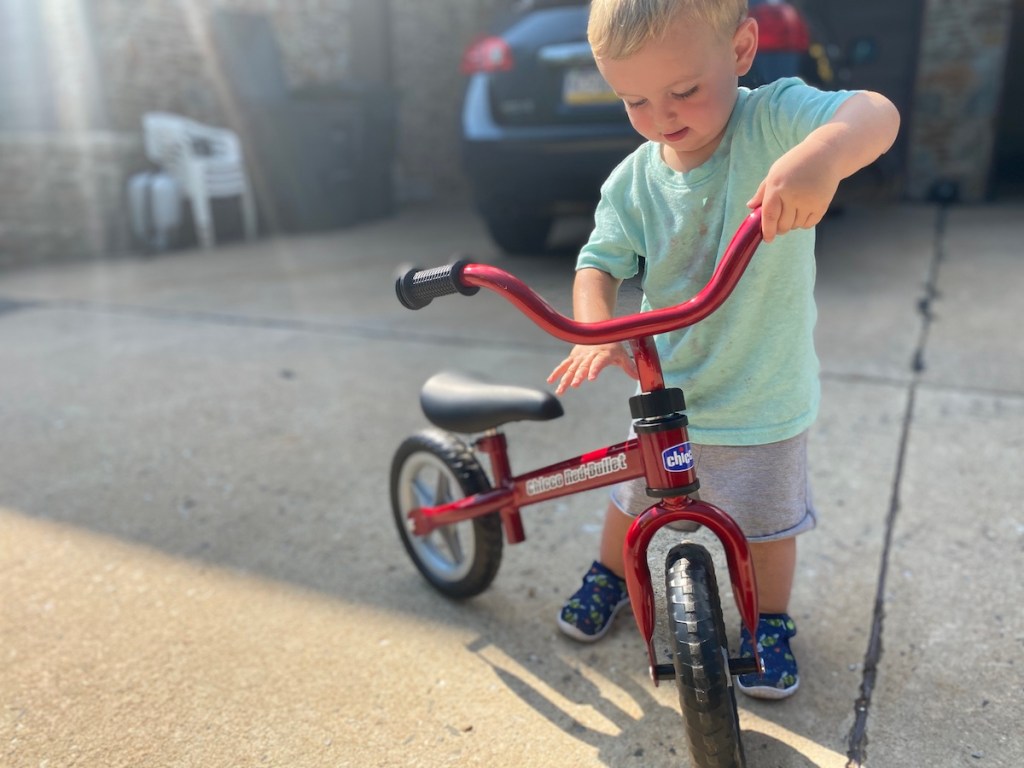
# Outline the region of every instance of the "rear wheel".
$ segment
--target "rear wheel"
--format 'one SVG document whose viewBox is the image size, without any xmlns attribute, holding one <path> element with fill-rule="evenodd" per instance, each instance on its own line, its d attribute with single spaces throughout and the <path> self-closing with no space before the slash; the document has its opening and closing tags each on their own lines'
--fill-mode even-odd
<svg viewBox="0 0 1024 768">
<path fill-rule="evenodd" d="M 401 444 L 393 459 L 390 481 L 393 516 L 405 549 L 417 568 L 432 586 L 451 598 L 467 598 L 483 592 L 494 579 L 501 561 L 503 546 L 503 535 L 500 516 L 496 513 L 441 527 L 424 536 L 414 535 L 408 513 L 415 508 L 439 505 L 490 489 L 490 484 L 474 454 L 462 441 L 443 431 L 430 429 L 411 436 Z"/>
<path fill-rule="evenodd" d="M 545 250 L 553 222 L 552 218 L 543 216 L 500 214 L 485 214 L 484 219 L 491 237 L 502 250 L 511 255 L 525 255 L 541 253 Z"/>
<path fill-rule="evenodd" d="M 712 559 L 705 547 L 690 542 L 675 546 L 669 553 L 666 563 L 666 588 L 669 622 L 674 648 L 673 660 L 681 707 L 693 764 L 700 767 L 741 768 L 745 765 L 734 690 L 728 664 L 728 647 Z"/>
</svg>

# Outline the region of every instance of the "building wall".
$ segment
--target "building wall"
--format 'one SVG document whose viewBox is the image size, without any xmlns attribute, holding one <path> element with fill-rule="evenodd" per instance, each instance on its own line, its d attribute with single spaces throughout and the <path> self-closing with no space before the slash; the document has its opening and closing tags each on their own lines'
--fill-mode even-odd
<svg viewBox="0 0 1024 768">
<path fill-rule="evenodd" d="M 155 109 L 177 112 L 205 122 L 230 123 L 216 57 L 210 45 L 209 15 L 221 7 L 264 13 L 271 19 L 280 44 L 287 80 L 294 87 L 346 79 L 352 67 L 347 54 L 351 47 L 349 22 L 352 0 L 152 0 L 93 0 L 92 36 L 98 68 L 102 75 L 107 126 L 115 130 L 136 131 L 141 113 Z"/>
<path fill-rule="evenodd" d="M 979 202 L 987 198 L 997 127 L 998 112 L 1008 45 L 1012 6 L 1011 0 L 926 0 L 911 123 L 908 196 L 913 199 L 934 199 Z"/>
<path fill-rule="evenodd" d="M 45 88 L 22 88 L 15 96 L 51 90 L 54 108 L 38 110 L 48 124 L 38 127 L 0 122 L 0 176 L 13 182 L 0 187 L 0 265 L 50 258 L 99 256 L 125 250 L 129 243 L 123 201 L 118 195 L 131 173 L 145 166 L 140 143 L 140 116 L 148 110 L 169 110 L 211 123 L 238 128 L 210 43 L 209 16 L 220 7 L 264 12 L 272 21 L 281 49 L 287 81 L 295 88 L 356 80 L 390 90 L 396 98 L 398 143 L 393 165 L 399 200 L 463 195 L 465 188 L 457 141 L 462 78 L 458 70 L 461 52 L 505 0 L 101 0 L 72 4 L 47 0 L 0 0 L 0 20 L 6 19 L 0 47 L 0 70 L 24 72 L 25 62 L 37 57 L 34 42 L 17 46 L 9 21 L 28 8 L 36 8 L 35 27 L 45 37 Z M 921 30 L 907 30 L 907 45 L 921 48 L 911 107 L 903 116 L 910 133 L 907 194 L 919 200 L 951 189 L 963 200 L 983 199 L 991 160 L 1012 0 L 914 0 L 925 4 Z M 846 6 L 845 0 L 813 0 L 823 8 Z M 75 226 L 84 234 L 78 239 L 67 234 Z"/>
<path fill-rule="evenodd" d="M 46 82 L 53 95 L 54 113 L 45 125 L 19 125 L 0 132 L 0 176 L 6 180 L 0 191 L 0 267 L 48 259 L 94 258 L 130 249 L 123 187 L 130 175 L 147 165 L 141 149 L 140 118 L 145 111 L 167 110 L 219 125 L 232 125 L 231 112 L 209 42 L 209 15 L 217 8 L 228 7 L 264 12 L 273 20 L 289 82 L 294 88 L 348 78 L 351 0 L 98 0 L 86 4 L 0 0 L 1 11 L 24 14 L 35 8 L 34 26 L 44 29 Z"/>
<path fill-rule="evenodd" d="M 402 192 L 410 197 L 427 196 L 463 191 L 465 187 L 458 147 L 462 78 L 459 68 L 463 50 L 487 25 L 489 19 L 503 0 L 391 0 L 394 47 L 394 75 L 400 112 L 398 173 Z"/>
<path fill-rule="evenodd" d="M 123 191 L 126 168 L 138 163 L 141 156 L 140 140 L 132 134 L 108 132 L 0 135 L 0 177 L 5 181 L 0 187 L 0 268 L 25 265 L 45 261 L 90 259 L 110 253 L 126 252 L 129 247 L 127 223 L 124 219 Z"/>
<path fill-rule="evenodd" d="M 265 13 L 273 22 L 289 85 L 295 89 L 370 77 L 374 88 L 389 88 L 397 99 L 398 145 L 394 166 L 400 200 L 458 194 L 465 188 L 458 152 L 458 116 L 462 83 L 458 69 L 462 50 L 503 0 L 389 0 L 390 29 L 383 29 L 383 15 L 358 4 L 368 0 L 94 0 L 87 4 L 59 4 L 21 0 L 0 0 L 0 9 L 22 14 L 28 5 L 37 8 L 35 25 L 44 29 L 46 72 L 42 76 L 52 92 L 56 115 L 43 136 L 23 126 L 4 132 L 1 124 L 0 174 L 5 178 L 26 173 L 21 155 L 40 160 L 39 146 L 51 146 L 61 160 L 43 163 L 36 175 L 56 190 L 61 184 L 70 153 L 83 156 L 72 164 L 79 168 L 95 167 L 96 156 L 104 156 L 103 186 L 119 173 L 121 186 L 131 173 L 146 165 L 139 144 L 140 118 L 145 111 L 163 110 L 238 129 L 210 41 L 210 16 L 218 8 L 233 8 Z M 67 256 L 67 238 L 55 231 L 49 236 L 52 206 L 36 193 L 33 206 L 17 200 L 10 185 L 0 191 L 0 265 Z M 101 225 L 85 222 L 96 213 L 88 192 L 82 191 L 76 213 L 65 221 L 78 221 L 92 232 L 73 249 L 75 256 L 98 256 L 128 247 L 127 225 L 122 212 L 103 216 Z M 70 215 L 75 186 L 51 193 L 62 200 L 58 207 Z M 362 63 L 383 44 L 391 53 L 375 62 L 379 78 Z M 364 52 L 361 61 L 353 61 L 353 52 Z M 121 149 L 110 156 L 111 141 Z"/>
<path fill-rule="evenodd" d="M 272 19 L 290 86 L 297 88 L 365 78 L 351 52 L 372 47 L 353 39 L 357 0 L 149 0 L 143 4 L 132 0 L 95 0 L 92 23 L 95 53 L 105 93 L 105 125 L 115 130 L 136 131 L 141 112 L 157 109 L 180 113 L 211 123 L 231 125 L 232 120 L 209 41 L 208 17 L 216 8 L 229 7 L 265 13 Z M 391 47 L 389 75 L 398 108 L 398 153 L 396 164 L 400 195 L 416 198 L 464 188 L 458 153 L 458 118 L 462 83 L 459 66 L 462 51 L 503 0 L 390 0 L 390 31 L 383 43 Z"/>
</svg>

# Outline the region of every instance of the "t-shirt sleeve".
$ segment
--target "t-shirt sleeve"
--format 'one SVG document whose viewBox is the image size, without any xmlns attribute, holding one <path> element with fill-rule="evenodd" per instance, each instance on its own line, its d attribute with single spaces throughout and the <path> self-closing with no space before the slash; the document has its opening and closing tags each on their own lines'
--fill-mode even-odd
<svg viewBox="0 0 1024 768">
<path fill-rule="evenodd" d="M 785 78 L 766 88 L 761 117 L 766 122 L 770 132 L 783 148 L 790 148 L 801 142 L 813 131 L 830 120 L 840 105 L 853 95 L 856 91 L 823 91 L 808 85 L 798 78 Z"/>
<path fill-rule="evenodd" d="M 577 260 L 576 269 L 595 268 L 605 272 L 617 279 L 624 280 L 635 276 L 639 270 L 639 256 L 644 254 L 642 221 L 637 216 L 631 201 L 635 198 L 630 158 L 616 169 L 602 186 L 600 199 L 594 215 L 594 227 L 588 241 L 581 250 Z"/>
</svg>

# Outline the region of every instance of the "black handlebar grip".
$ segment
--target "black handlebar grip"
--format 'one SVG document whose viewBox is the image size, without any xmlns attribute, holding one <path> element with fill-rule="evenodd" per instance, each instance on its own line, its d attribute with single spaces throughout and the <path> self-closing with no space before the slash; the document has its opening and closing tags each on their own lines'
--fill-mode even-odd
<svg viewBox="0 0 1024 768">
<path fill-rule="evenodd" d="M 471 262 L 467 260 L 459 260 L 449 265 L 423 270 L 416 268 L 410 269 L 396 279 L 395 288 L 398 299 L 406 308 L 416 310 L 425 307 L 435 298 L 456 293 L 464 295 L 474 295 L 480 290 L 478 286 L 463 286 L 458 280 L 463 268 Z"/>
</svg>

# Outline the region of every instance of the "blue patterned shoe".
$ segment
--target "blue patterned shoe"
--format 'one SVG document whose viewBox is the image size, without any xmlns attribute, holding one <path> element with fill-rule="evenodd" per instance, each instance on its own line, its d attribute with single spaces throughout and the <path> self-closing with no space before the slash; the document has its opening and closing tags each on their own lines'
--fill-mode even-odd
<svg viewBox="0 0 1024 768">
<path fill-rule="evenodd" d="M 765 668 L 765 674 L 761 676 L 753 674 L 739 676 L 737 680 L 738 689 L 749 696 L 762 699 L 781 699 L 792 695 L 800 687 L 796 661 L 790 649 L 789 640 L 797 634 L 795 623 L 787 614 L 762 614 L 758 626 L 757 638 L 758 650 Z M 740 657 L 745 658 L 753 657 L 751 638 L 746 627 L 741 627 Z"/>
<path fill-rule="evenodd" d="M 558 626 L 568 636 L 582 642 L 593 642 L 603 637 L 609 630 L 618 611 L 629 603 L 625 580 L 619 577 L 599 562 L 595 561 L 585 576 L 581 587 L 564 605 L 558 617 Z"/>
</svg>

